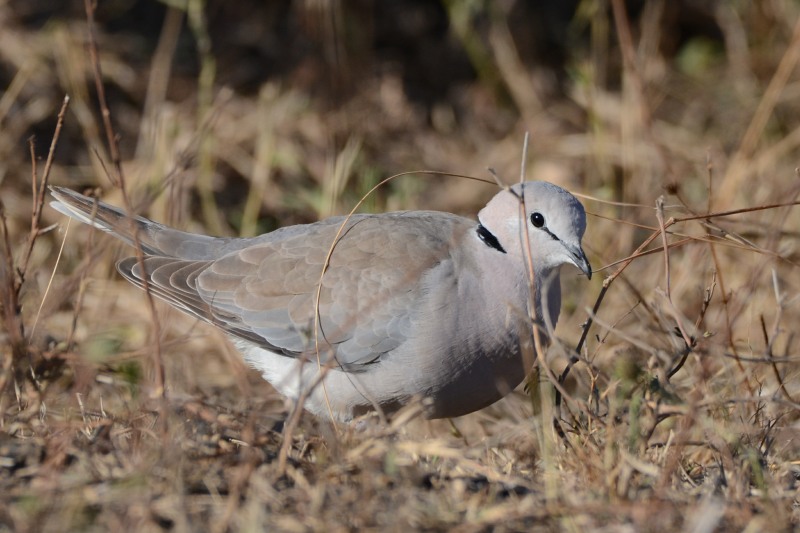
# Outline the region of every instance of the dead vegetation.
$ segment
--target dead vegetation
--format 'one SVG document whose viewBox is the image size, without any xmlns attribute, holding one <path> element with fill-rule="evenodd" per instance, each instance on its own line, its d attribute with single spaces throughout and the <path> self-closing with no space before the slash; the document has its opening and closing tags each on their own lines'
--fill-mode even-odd
<svg viewBox="0 0 800 533">
<path fill-rule="evenodd" d="M 110 530 L 528 530 L 787 530 L 797 527 L 800 271 L 798 194 L 800 12 L 794 4 L 773 0 L 748 4 L 653 1 L 639 7 L 583 1 L 565 19 L 521 5 L 399 2 L 387 8 L 365 2 L 236 4 L 190 0 L 186 11 L 154 2 L 99 3 L 91 24 L 83 6 L 40 12 L 22 1 L 0 5 L 0 231 L 0 529 L 19 531 Z M 582 194 L 590 216 L 585 248 L 598 272 L 590 285 L 565 270 L 565 298 L 555 343 L 540 364 L 534 406 L 521 389 L 486 410 L 449 422 L 396 419 L 391 424 L 339 429 L 305 415 L 287 436 L 285 402 L 243 363 L 221 334 L 147 298 L 114 274 L 113 263 L 124 252 L 107 237 L 65 221 L 42 203 L 45 183 L 100 190 L 109 201 L 185 229 L 225 235 L 248 235 L 349 210 L 371 187 L 390 174 L 423 168 L 489 178 L 488 166 L 507 182 L 516 180 L 525 131 L 532 133 L 526 177 L 553 181 Z M 472 214 L 494 190 L 469 180 L 420 175 L 396 179 L 366 199 L 365 211 L 426 207 Z M 524 28 L 540 27 L 544 19 L 568 47 L 556 66 L 541 59 L 552 43 L 532 40 Z"/>
</svg>

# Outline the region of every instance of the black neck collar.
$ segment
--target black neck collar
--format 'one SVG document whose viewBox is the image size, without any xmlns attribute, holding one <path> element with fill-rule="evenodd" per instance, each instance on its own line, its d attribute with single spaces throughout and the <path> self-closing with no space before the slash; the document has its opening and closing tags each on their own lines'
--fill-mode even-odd
<svg viewBox="0 0 800 533">
<path fill-rule="evenodd" d="M 477 233 L 482 242 L 489 247 L 494 249 L 502 253 L 506 253 L 506 250 L 502 246 L 494 235 L 481 224 L 479 223 L 477 229 Z"/>
</svg>

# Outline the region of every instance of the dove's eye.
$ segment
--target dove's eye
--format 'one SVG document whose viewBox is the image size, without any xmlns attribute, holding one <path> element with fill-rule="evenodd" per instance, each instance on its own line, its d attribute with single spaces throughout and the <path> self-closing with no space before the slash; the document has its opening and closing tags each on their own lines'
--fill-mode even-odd
<svg viewBox="0 0 800 533">
<path fill-rule="evenodd" d="M 537 228 L 541 228 L 545 225 L 545 221 L 543 216 L 540 212 L 535 212 L 531 214 L 530 219 L 533 226 Z"/>
</svg>

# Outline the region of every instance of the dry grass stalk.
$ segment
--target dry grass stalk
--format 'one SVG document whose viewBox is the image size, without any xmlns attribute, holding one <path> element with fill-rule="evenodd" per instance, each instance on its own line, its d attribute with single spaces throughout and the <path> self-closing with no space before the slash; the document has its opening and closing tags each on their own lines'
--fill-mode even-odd
<svg viewBox="0 0 800 533">
<path fill-rule="evenodd" d="M 699 71 L 688 68 L 692 41 L 671 56 L 658 45 L 672 33 L 665 22 L 677 3 L 655 2 L 639 16 L 613 1 L 609 10 L 576 13 L 572 29 L 586 25 L 593 31 L 585 58 L 577 47 L 563 88 L 569 97 L 523 93 L 538 86 L 512 13 L 496 8 L 480 24 L 469 25 L 473 13 L 448 3 L 451 16 L 463 17 L 458 32 L 488 77 L 462 83 L 428 110 L 413 100 L 402 72 L 388 68 L 360 71 L 358 64 L 373 65 L 335 24 L 343 19 L 326 15 L 326 40 L 348 52 L 337 59 L 358 76 L 345 99 L 321 104 L 315 59 L 286 76 L 271 74 L 269 87 L 247 92 L 222 58 L 231 34 L 221 39 L 212 20 L 195 11 L 190 32 L 211 39 L 195 50 L 183 38 L 176 10 L 166 17 L 156 57 L 142 62 L 152 78 L 137 77 L 137 53 L 126 35 L 110 33 L 102 6 L 87 5 L 91 37 L 83 20 L 55 20 L 51 32 L 0 16 L 0 68 L 14 65 L 0 103 L 1 258 L 0 524 L 14 530 L 112 529 L 191 530 L 453 529 L 542 530 L 572 529 L 761 530 L 797 527 L 798 484 L 798 287 L 796 145 L 796 6 L 781 2 L 722 8 L 724 42 L 751 47 L 746 59 L 726 47 Z M 384 424 L 366 424 L 362 431 L 288 414 L 281 398 L 240 362 L 218 334 L 150 303 L 113 276 L 116 248 L 91 231 L 70 232 L 57 272 L 53 265 L 61 241 L 47 227 L 59 220 L 41 205 L 47 177 L 78 188 L 113 182 L 107 193 L 133 213 L 149 207 L 151 217 L 208 233 L 215 226 L 224 234 L 250 233 L 311 219 L 327 208 L 436 208 L 471 213 L 490 192 L 458 180 L 395 179 L 370 193 L 380 177 L 404 168 L 436 168 L 480 176 L 488 162 L 503 176 L 517 175 L 521 133 L 533 131 L 525 177 L 553 180 L 584 194 L 590 218 L 587 250 L 608 275 L 587 289 L 564 273 L 565 299 L 555 338 L 540 366 L 540 416 L 533 416 L 527 395 L 517 390 L 493 407 L 453 421 L 421 421 L 417 405 Z M 53 131 L 60 127 L 41 178 L 28 183 L 32 161 L 24 142 L 30 131 Z M 54 120 L 62 100 L 62 85 L 70 88 L 70 112 Z M 199 58 L 197 70 L 186 76 L 186 47 Z M 216 90 L 214 80 L 231 80 L 232 90 Z M 495 97 L 504 90 L 514 96 L 508 104 Z M 244 53 L 235 61 L 241 70 L 249 64 Z M 193 198 L 193 178 L 205 192 Z M 35 336 L 29 326 L 41 306 Z"/>
</svg>

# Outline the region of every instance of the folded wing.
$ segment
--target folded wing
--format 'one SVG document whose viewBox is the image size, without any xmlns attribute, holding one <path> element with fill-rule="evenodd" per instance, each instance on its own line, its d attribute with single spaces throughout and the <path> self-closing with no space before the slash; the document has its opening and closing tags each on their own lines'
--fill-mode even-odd
<svg viewBox="0 0 800 533">
<path fill-rule="evenodd" d="M 275 352 L 294 357 L 320 357 L 323 362 L 334 356 L 338 366 L 345 371 L 360 371 L 407 341 L 414 315 L 429 289 L 425 282 L 433 277 L 432 271 L 448 261 L 450 252 L 472 224 L 469 220 L 447 214 L 415 212 L 413 218 L 404 213 L 354 216 L 343 226 L 344 218 L 330 219 L 319 223 L 280 230 L 249 241 L 249 245 L 214 260 L 191 260 L 160 256 L 146 257 L 142 265 L 134 256 L 119 262 L 118 269 L 127 279 L 180 309 L 217 326 L 232 335 Z M 332 246 L 329 264 L 322 273 Z"/>
</svg>

